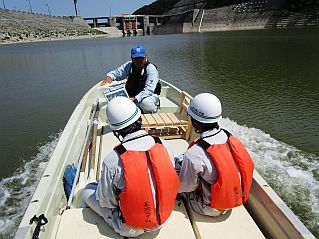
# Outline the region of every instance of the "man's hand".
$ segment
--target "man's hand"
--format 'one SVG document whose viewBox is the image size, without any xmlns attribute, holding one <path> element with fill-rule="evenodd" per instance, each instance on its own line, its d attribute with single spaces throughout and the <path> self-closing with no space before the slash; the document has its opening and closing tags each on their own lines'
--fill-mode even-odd
<svg viewBox="0 0 319 239">
<path fill-rule="evenodd" d="M 102 81 L 100 84 L 102 86 L 106 84 L 108 84 L 112 83 L 112 78 L 110 76 L 106 76 Z"/>
</svg>

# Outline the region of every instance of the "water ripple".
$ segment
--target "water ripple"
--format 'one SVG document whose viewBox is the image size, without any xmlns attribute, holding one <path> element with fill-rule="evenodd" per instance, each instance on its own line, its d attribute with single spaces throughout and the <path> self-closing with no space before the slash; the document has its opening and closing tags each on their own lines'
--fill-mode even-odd
<svg viewBox="0 0 319 239">
<path fill-rule="evenodd" d="M 12 238 L 22 218 L 28 204 L 32 196 L 44 170 L 51 155 L 60 137 L 61 133 L 60 133 L 49 138 L 51 141 L 42 146 L 39 147 L 37 155 L 31 160 L 27 162 L 20 168 L 16 172 L 13 176 L 4 179 L 0 181 L 0 239 Z"/>
</svg>

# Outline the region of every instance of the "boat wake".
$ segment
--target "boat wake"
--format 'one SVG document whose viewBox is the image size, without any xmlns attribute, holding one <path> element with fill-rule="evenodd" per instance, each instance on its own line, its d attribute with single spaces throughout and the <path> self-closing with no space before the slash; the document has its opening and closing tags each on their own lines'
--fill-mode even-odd
<svg viewBox="0 0 319 239">
<path fill-rule="evenodd" d="M 285 143 L 278 141 L 259 129 L 251 128 L 239 125 L 235 122 L 226 118 L 221 121 L 221 126 L 228 130 L 239 138 L 245 145 L 248 149 L 255 163 L 255 167 L 258 172 L 267 182 L 289 207 L 315 236 L 319 238 L 319 157 L 313 154 L 310 154 L 297 149 Z"/>
<path fill-rule="evenodd" d="M 30 161 L 28 161 L 15 172 L 13 176 L 4 179 L 0 181 L 0 239 L 9 238 L 13 238 L 19 224 L 38 183 L 50 157 L 60 137 L 61 133 L 60 133 L 50 137 L 49 142 L 44 145 L 39 147 L 37 155 L 33 157 Z"/>
<path fill-rule="evenodd" d="M 319 157 L 315 155 L 304 152 L 282 142 L 276 140 L 261 130 L 239 125 L 235 122 L 227 118 L 222 120 L 221 126 L 228 130 L 239 138 L 245 145 L 248 149 L 255 163 L 256 169 L 269 184 L 315 236 L 319 238 Z M 32 196 L 50 157 L 60 137 L 61 133 L 51 137 L 50 142 L 40 147 L 36 156 L 17 171 L 12 177 L 4 179 L 0 183 L 0 238 L 12 238 L 16 230 L 26 208 Z"/>
</svg>

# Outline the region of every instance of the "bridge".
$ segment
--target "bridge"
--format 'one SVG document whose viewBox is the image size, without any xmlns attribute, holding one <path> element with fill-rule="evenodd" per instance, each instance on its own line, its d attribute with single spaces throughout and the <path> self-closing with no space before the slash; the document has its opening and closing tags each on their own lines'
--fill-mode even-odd
<svg viewBox="0 0 319 239">
<path fill-rule="evenodd" d="M 88 25 L 93 28 L 108 27 L 116 27 L 123 32 L 123 36 L 140 35 L 148 35 L 152 34 L 153 27 L 156 26 L 161 25 L 163 20 L 163 15 L 127 15 L 123 15 L 103 17 L 92 17 L 84 18 Z"/>
</svg>

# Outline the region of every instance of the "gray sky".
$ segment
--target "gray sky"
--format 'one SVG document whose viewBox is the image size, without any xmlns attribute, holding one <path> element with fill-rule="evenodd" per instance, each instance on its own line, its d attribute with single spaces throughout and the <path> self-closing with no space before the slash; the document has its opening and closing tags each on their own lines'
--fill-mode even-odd
<svg viewBox="0 0 319 239">
<path fill-rule="evenodd" d="M 79 14 L 84 17 L 101 16 L 109 16 L 110 14 L 115 15 L 124 14 L 128 14 L 132 13 L 137 9 L 145 5 L 148 5 L 156 0 L 77 0 L 77 6 Z M 29 12 L 31 7 L 33 12 L 46 14 L 50 11 L 52 15 L 75 15 L 73 0 L 0 0 L 0 7 L 3 8 L 5 4 L 6 9 L 25 11 Z"/>
</svg>

